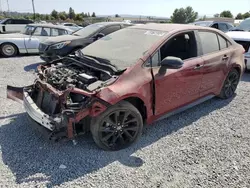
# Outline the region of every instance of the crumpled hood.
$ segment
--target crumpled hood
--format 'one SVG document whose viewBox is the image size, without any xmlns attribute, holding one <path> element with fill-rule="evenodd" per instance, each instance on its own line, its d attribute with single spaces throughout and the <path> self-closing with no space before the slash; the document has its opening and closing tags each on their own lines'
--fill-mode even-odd
<svg viewBox="0 0 250 188">
<path fill-rule="evenodd" d="M 234 40 L 249 41 L 250 41 L 250 32 L 246 31 L 230 31 L 226 33 L 228 36 Z"/>
<path fill-rule="evenodd" d="M 62 36 L 52 37 L 42 42 L 45 44 L 49 45 L 61 42 L 67 41 L 71 41 L 80 39 L 83 37 L 71 35 L 60 35 Z"/>
<path fill-rule="evenodd" d="M 3 38 L 12 38 L 10 39 L 17 38 L 24 38 L 29 36 L 21 33 L 12 33 L 10 34 L 0 34 L 0 39 Z"/>
</svg>

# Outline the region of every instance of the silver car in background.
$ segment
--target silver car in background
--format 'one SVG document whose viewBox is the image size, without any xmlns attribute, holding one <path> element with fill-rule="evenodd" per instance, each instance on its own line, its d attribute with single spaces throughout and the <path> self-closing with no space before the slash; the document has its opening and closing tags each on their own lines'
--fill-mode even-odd
<svg viewBox="0 0 250 188">
<path fill-rule="evenodd" d="M 12 57 L 17 55 L 18 54 L 35 54 L 39 53 L 39 50 L 38 50 L 40 42 L 41 42 L 51 37 L 55 37 L 57 36 L 70 34 L 74 31 L 66 27 L 57 25 L 47 24 L 30 24 L 25 27 L 25 28 L 23 32 L 19 33 L 8 34 L 4 34 L 0 35 L 0 54 L 5 57 Z"/>
</svg>

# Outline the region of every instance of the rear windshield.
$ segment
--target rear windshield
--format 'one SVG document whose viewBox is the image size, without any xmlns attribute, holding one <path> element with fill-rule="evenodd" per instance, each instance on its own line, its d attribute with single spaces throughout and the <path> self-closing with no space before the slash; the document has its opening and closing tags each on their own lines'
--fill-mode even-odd
<svg viewBox="0 0 250 188">
<path fill-rule="evenodd" d="M 84 48 L 82 51 L 83 54 L 97 57 L 109 60 L 111 64 L 115 65 L 118 68 L 125 68 L 130 66 L 134 64 L 139 58 L 143 57 L 146 52 L 157 42 L 164 38 L 167 32 L 163 31 L 159 31 L 140 29 L 134 29 L 129 27 L 124 29 L 123 29 L 106 36 L 99 40 Z"/>
<path fill-rule="evenodd" d="M 205 27 L 209 27 L 212 23 L 213 22 L 195 22 L 194 25 L 196 25 Z"/>
</svg>

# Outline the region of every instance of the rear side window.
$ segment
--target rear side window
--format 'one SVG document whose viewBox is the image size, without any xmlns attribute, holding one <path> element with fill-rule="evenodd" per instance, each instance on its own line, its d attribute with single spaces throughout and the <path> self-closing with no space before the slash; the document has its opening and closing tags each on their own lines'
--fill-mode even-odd
<svg viewBox="0 0 250 188">
<path fill-rule="evenodd" d="M 67 35 L 68 33 L 68 31 L 62 29 L 58 29 L 58 35 Z"/>
<path fill-rule="evenodd" d="M 227 31 L 228 29 L 227 25 L 224 23 L 219 23 L 219 30 L 223 31 Z"/>
<path fill-rule="evenodd" d="M 218 41 L 217 34 L 216 34 L 212 32 L 208 32 L 200 31 L 199 34 L 201 40 L 201 44 L 203 52 L 203 54 L 207 54 L 212 53 L 218 51 L 219 51 L 219 45 Z"/>
<path fill-rule="evenodd" d="M 58 29 L 52 28 L 51 31 L 51 36 L 58 36 L 59 34 Z"/>
<path fill-rule="evenodd" d="M 227 40 L 222 37 L 223 36 L 218 35 L 219 42 L 220 46 L 220 49 L 224 49 L 228 47 L 228 43 Z"/>
<path fill-rule="evenodd" d="M 99 33 L 103 33 L 105 35 L 111 34 L 112 33 L 120 29 L 121 29 L 120 25 L 114 25 L 116 26 L 111 26 L 104 29 Z"/>
<path fill-rule="evenodd" d="M 64 24 L 64 26 L 73 26 L 73 24 Z"/>
</svg>

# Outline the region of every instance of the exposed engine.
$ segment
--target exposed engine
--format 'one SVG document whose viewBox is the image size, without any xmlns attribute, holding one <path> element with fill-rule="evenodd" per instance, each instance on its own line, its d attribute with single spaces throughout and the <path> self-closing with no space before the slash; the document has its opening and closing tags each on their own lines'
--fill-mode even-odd
<svg viewBox="0 0 250 188">
<path fill-rule="evenodd" d="M 59 90 L 65 90 L 70 85 L 72 85 L 78 88 L 86 90 L 93 90 L 106 83 L 109 79 L 114 78 L 117 76 L 112 76 L 110 72 L 105 70 L 103 70 L 93 67 L 88 67 L 78 62 L 71 61 L 70 63 L 65 63 L 59 62 L 43 68 L 43 80 Z"/>
</svg>

